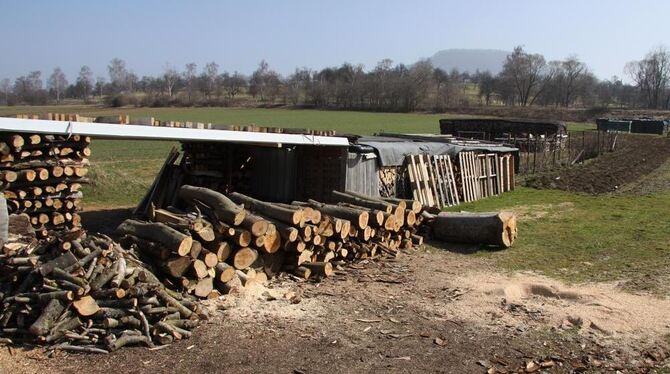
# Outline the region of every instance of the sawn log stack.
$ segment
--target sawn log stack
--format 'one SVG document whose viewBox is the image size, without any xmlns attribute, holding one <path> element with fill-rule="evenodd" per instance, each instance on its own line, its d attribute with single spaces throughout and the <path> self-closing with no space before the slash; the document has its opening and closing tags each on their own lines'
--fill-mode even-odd
<svg viewBox="0 0 670 374">
<path fill-rule="evenodd" d="M 283 271 L 304 279 L 329 276 L 338 265 L 374 256 L 397 256 L 400 251 L 410 249 L 423 243 L 423 238 L 416 233 L 425 217 L 420 214 L 423 207 L 415 202 L 395 199 L 383 200 L 348 192 L 333 191 L 333 197 L 341 203 L 328 204 L 313 200 L 295 201 L 289 204 L 266 202 L 235 192 L 226 195 L 203 187 L 183 185 L 178 193 L 182 208 L 149 209 L 147 221 L 128 219 L 117 228 L 124 244 L 132 244 L 151 259 L 168 284 L 200 297 L 212 297 L 264 281 Z"/>
</svg>

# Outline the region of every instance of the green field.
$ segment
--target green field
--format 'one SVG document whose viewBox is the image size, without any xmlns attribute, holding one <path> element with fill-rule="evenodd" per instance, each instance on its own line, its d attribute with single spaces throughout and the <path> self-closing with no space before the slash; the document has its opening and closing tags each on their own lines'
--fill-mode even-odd
<svg viewBox="0 0 670 374">
<path fill-rule="evenodd" d="M 503 195 L 456 207 L 450 210 L 487 211 L 512 210 L 519 216 L 519 238 L 511 250 L 495 252 L 482 250 L 475 253 L 511 271 L 529 270 L 571 282 L 627 280 L 623 287 L 637 291 L 643 290 L 664 294 L 670 293 L 668 270 L 670 266 L 670 226 L 666 218 L 670 215 L 670 190 L 643 196 L 636 196 L 623 194 L 598 196 L 553 190 L 538 190 L 530 188 L 519 187 L 514 191 Z"/>
</svg>

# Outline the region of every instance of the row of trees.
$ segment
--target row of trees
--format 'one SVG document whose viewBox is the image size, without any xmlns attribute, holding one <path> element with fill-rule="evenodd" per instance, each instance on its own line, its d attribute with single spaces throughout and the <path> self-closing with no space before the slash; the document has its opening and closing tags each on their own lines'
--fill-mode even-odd
<svg viewBox="0 0 670 374">
<path fill-rule="evenodd" d="M 129 69 L 123 60 L 116 58 L 108 63 L 107 77 L 95 76 L 89 66 L 82 66 L 75 80 L 70 83 L 60 68 L 55 68 L 47 80 L 45 89 L 41 72 L 35 71 L 15 79 L 13 83 L 8 79 L 0 80 L 0 101 L 10 105 L 19 103 L 32 104 L 60 103 L 64 99 L 78 99 L 87 102 L 104 99 L 111 105 L 125 105 L 130 104 L 152 106 L 183 105 L 230 105 L 241 100 L 344 109 L 392 111 L 436 110 L 473 105 L 584 107 L 602 106 L 641 107 L 653 109 L 670 109 L 670 53 L 662 47 L 652 51 L 642 60 L 628 63 L 624 69 L 634 84 L 628 84 L 616 77 L 609 80 L 598 80 L 585 63 L 572 56 L 560 61 L 546 61 L 542 55 L 529 53 L 517 46 L 506 60 L 501 72 L 495 76 L 488 72 L 464 73 L 455 70 L 449 72 L 433 67 L 428 60 L 422 60 L 412 65 L 395 64 L 389 59 L 382 60 L 373 69 L 365 71 L 364 66 L 345 63 L 338 67 L 329 67 L 318 71 L 301 67 L 285 78 L 272 69 L 265 60 L 249 77 L 237 72 L 221 72 L 219 64 L 211 62 L 199 69 L 195 63 L 186 64 L 182 72 L 170 65 L 164 66 L 161 76 L 144 76 L 140 78 Z"/>
</svg>

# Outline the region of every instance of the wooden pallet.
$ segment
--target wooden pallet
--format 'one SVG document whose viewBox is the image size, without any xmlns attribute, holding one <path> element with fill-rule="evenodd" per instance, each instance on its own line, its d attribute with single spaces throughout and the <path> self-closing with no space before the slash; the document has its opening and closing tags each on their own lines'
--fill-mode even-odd
<svg viewBox="0 0 670 374">
<path fill-rule="evenodd" d="M 406 161 L 407 167 L 413 198 L 419 201 L 426 206 L 442 208 L 443 207 L 456 205 L 460 203 L 455 179 L 451 159 L 448 155 L 439 155 L 435 156 L 427 155 L 408 155 Z"/>
</svg>

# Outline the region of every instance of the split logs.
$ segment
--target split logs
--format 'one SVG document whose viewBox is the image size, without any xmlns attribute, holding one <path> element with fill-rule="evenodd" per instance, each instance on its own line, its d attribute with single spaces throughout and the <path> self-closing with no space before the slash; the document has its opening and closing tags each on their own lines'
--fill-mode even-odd
<svg viewBox="0 0 670 374">
<path fill-rule="evenodd" d="M 0 338 L 49 345 L 53 348 L 77 352 L 105 353 L 130 345 L 151 346 L 189 337 L 189 330 L 197 325 L 197 317 L 201 313 L 196 302 L 188 296 L 166 289 L 137 256 L 133 247 L 128 251 L 104 235 L 84 234 L 81 230 L 57 232 L 38 242 L 26 236 L 15 235 L 10 243 L 5 243 L 4 254 L 0 259 L 0 267 L 8 277 L 3 278 L 0 314 Z M 197 296 L 211 293 L 213 278 L 206 278 L 194 287 Z"/>
</svg>

